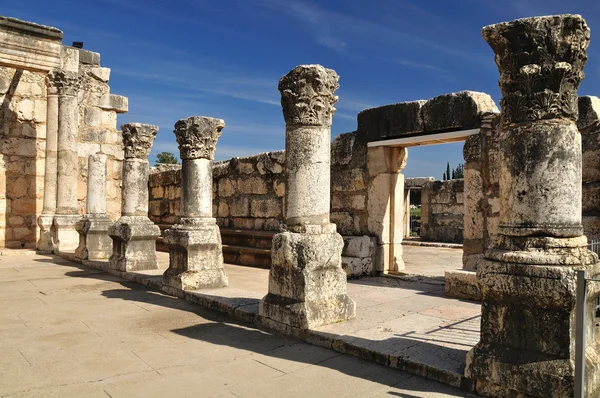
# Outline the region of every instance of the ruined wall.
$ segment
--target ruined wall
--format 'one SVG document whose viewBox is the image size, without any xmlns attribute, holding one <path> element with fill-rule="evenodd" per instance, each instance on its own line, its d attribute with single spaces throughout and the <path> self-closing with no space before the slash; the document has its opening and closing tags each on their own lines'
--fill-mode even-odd
<svg viewBox="0 0 600 398">
<path fill-rule="evenodd" d="M 583 154 L 582 165 L 582 221 L 584 229 L 584 233 L 589 239 L 595 241 L 600 240 L 600 135 L 600 98 L 589 96 L 579 97 L 579 114 L 578 127 L 582 137 L 582 150 Z"/>
<path fill-rule="evenodd" d="M 235 158 L 213 164 L 213 214 L 219 226 L 227 228 L 277 231 L 284 222 L 283 216 L 285 188 L 283 171 L 284 151 L 277 151 L 244 158 Z M 152 221 L 160 225 L 163 229 L 175 223 L 180 212 L 181 184 L 181 172 L 180 167 L 165 171 L 155 170 L 150 174 L 149 183 L 150 190 L 149 215 Z"/>
<path fill-rule="evenodd" d="M 17 248 L 34 248 L 37 240 L 37 215 L 42 211 L 45 161 L 46 115 L 46 96 L 45 73 L 7 67 L 0 67 L 0 97 L 2 101 L 0 108 L 0 247 Z"/>
<path fill-rule="evenodd" d="M 463 268 L 467 270 L 475 270 L 477 259 L 482 258 L 486 248 L 490 246 L 497 233 L 500 216 L 499 195 L 499 136 L 498 132 L 499 114 L 493 113 L 484 116 L 479 134 L 471 136 L 467 139 L 463 148 L 464 164 L 464 203 L 465 201 L 463 256 Z"/>
<path fill-rule="evenodd" d="M 428 182 L 422 187 L 421 194 L 421 239 L 431 241 L 458 243 L 463 243 L 464 189 L 464 179 L 457 179 L 453 180 Z"/>
<path fill-rule="evenodd" d="M 107 216 L 116 221 L 120 215 L 121 203 L 121 187 L 123 152 L 122 134 L 117 127 L 117 113 L 127 112 L 128 108 L 127 98 L 111 94 L 108 82 L 110 77 L 110 68 L 100 67 L 100 54 L 84 50 L 79 50 L 79 75 L 81 79 L 81 88 L 79 96 L 79 143 L 78 148 L 80 177 L 78 191 L 78 200 L 80 213 L 85 213 L 86 207 L 88 157 L 99 152 L 107 154 Z"/>
</svg>

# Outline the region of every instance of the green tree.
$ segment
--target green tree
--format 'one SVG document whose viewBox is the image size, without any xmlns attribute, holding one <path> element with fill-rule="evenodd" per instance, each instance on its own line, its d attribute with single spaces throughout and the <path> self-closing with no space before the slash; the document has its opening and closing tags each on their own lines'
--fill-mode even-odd
<svg viewBox="0 0 600 398">
<path fill-rule="evenodd" d="M 158 154 L 157 153 L 155 164 L 178 164 L 178 161 L 174 154 L 170 152 L 162 152 Z"/>
<path fill-rule="evenodd" d="M 449 180 L 451 177 L 451 171 L 449 162 L 447 162 L 446 173 L 446 180 Z"/>
<path fill-rule="evenodd" d="M 464 178 L 464 165 L 463 163 L 459 163 L 459 165 L 454 169 L 453 174 L 453 179 L 455 178 L 457 179 Z"/>
</svg>

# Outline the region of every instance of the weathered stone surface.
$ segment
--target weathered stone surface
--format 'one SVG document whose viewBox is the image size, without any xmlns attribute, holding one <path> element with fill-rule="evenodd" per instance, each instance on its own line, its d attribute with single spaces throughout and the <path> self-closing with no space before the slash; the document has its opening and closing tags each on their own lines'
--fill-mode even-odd
<svg viewBox="0 0 600 398">
<path fill-rule="evenodd" d="M 330 127 L 335 110 L 334 105 L 339 98 L 333 94 L 339 87 L 338 81 L 339 77 L 336 72 L 319 65 L 299 65 L 280 79 L 278 88 L 281 93 L 281 99 L 284 117 L 287 126 L 317 126 Z"/>
<path fill-rule="evenodd" d="M 81 220 L 76 223 L 75 227 L 79 235 L 79 245 L 75 251 L 75 257 L 84 260 L 104 260 L 109 259 L 113 250 L 112 248 L 113 242 L 108 233 L 109 227 L 114 223 L 104 214 L 86 214 Z"/>
<path fill-rule="evenodd" d="M 100 54 L 98 53 L 83 49 L 79 49 L 79 62 L 83 64 L 94 65 L 100 65 Z"/>
<path fill-rule="evenodd" d="M 88 73 L 93 77 L 98 80 L 102 82 L 106 83 L 109 81 L 110 77 L 110 72 L 111 72 L 110 68 L 102 67 L 96 67 L 98 68 L 94 68 L 90 69 Z"/>
<path fill-rule="evenodd" d="M 478 392 L 498 396 L 572 396 L 574 392 L 574 346 L 572 336 L 575 329 L 576 269 L 586 269 L 593 278 L 600 274 L 597 255 L 587 250 L 587 240 L 581 233 L 581 139 L 575 123 L 578 111 L 577 88 L 583 76 L 582 68 L 587 59 L 586 50 L 589 43 L 589 28 L 579 15 L 554 16 L 529 18 L 488 26 L 483 29 L 483 36 L 495 52 L 500 75 L 500 86 L 503 94 L 500 139 L 500 226 L 498 236 L 477 265 L 477 278 L 482 290 L 481 340 L 467 357 L 466 376 L 475 380 Z M 585 326 L 589 333 L 586 342 L 586 385 L 588 394 L 594 394 L 600 376 L 599 345 L 595 334 L 596 322 L 589 316 Z M 590 290 L 585 302 L 589 311 L 593 311 L 599 290 Z"/>
<path fill-rule="evenodd" d="M 157 126 L 139 123 L 129 123 L 121 126 L 123 138 L 123 142 L 125 149 L 125 159 L 131 159 L 133 158 L 146 160 L 149 155 L 153 142 L 159 130 Z"/>
<path fill-rule="evenodd" d="M 0 51 L 0 63 L 21 69 L 32 69 L 45 72 L 57 68 L 61 67 L 61 44 L 63 33 L 59 29 L 7 17 L 0 17 L 0 42 L 4 43 Z"/>
<path fill-rule="evenodd" d="M 342 253 L 343 256 L 350 257 L 364 258 L 371 257 L 374 246 L 372 238 L 368 236 L 360 236 L 356 237 L 352 236 L 343 236 L 344 243 L 344 247 Z"/>
<path fill-rule="evenodd" d="M 225 123 L 222 119 L 218 119 L 206 117 L 195 116 L 180 120 L 176 123 L 174 132 L 176 136 L 179 147 L 181 159 L 197 159 L 202 158 L 212 160 L 215 152 L 217 140 L 221 136 Z"/>
<path fill-rule="evenodd" d="M 448 297 L 478 301 L 481 301 L 481 290 L 478 283 L 476 273 L 464 270 L 458 270 L 454 271 L 446 271 L 444 280 L 445 288 L 445 295 Z"/>
<path fill-rule="evenodd" d="M 223 267 L 223 256 L 220 231 L 213 218 L 188 225 L 179 224 L 164 232 L 164 242 L 169 245 L 169 267 L 163 275 L 163 285 L 179 290 L 188 290 L 223 287 L 228 286 L 228 277 Z"/>
<path fill-rule="evenodd" d="M 279 323 L 302 329 L 309 329 L 325 324 L 349 319 L 355 316 L 355 304 L 346 294 L 346 275 L 341 266 L 341 253 L 344 242 L 338 233 L 303 234 L 286 232 L 276 235 L 273 240 L 272 263 L 269 279 L 269 294 L 260 302 L 259 313 L 263 316 Z"/>
<path fill-rule="evenodd" d="M 435 177 L 413 177 L 411 178 L 406 178 L 405 181 L 405 188 L 409 189 L 414 188 L 419 188 L 423 187 L 427 183 L 435 181 Z"/>
<path fill-rule="evenodd" d="M 581 96 L 578 100 L 578 108 L 579 116 L 577 121 L 577 125 L 579 130 L 583 130 L 587 129 L 591 127 L 600 128 L 600 98 L 593 96 Z"/>
<path fill-rule="evenodd" d="M 156 240 L 160 235 L 160 228 L 149 220 L 147 216 L 122 216 L 117 222 L 109 227 L 108 232 L 113 241 L 113 252 L 109 259 L 109 268 L 122 271 L 130 271 L 156 269 L 159 268 L 156 256 Z"/>
<path fill-rule="evenodd" d="M 424 128 L 424 132 L 439 132 L 459 130 L 465 130 L 479 128 L 481 124 L 482 115 L 490 112 L 499 113 L 498 108 L 490 96 L 484 93 L 469 91 L 461 91 L 461 92 L 442 95 L 429 100 L 424 104 L 422 109 Z"/>
<path fill-rule="evenodd" d="M 400 137 L 404 135 L 418 133 L 425 131 L 425 126 L 423 121 L 422 110 L 427 101 L 423 100 L 406 102 L 388 105 L 364 110 L 359 113 L 357 118 L 358 124 L 358 131 L 367 135 L 369 141 L 376 141 L 382 139 L 396 137 Z"/>
</svg>

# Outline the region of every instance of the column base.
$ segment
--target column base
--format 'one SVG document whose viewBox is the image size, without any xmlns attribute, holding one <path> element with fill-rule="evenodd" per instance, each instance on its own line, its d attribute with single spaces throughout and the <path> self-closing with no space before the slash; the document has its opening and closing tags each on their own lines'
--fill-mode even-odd
<svg viewBox="0 0 600 398">
<path fill-rule="evenodd" d="M 348 297 L 346 275 L 342 268 L 341 257 L 343 239 L 335 230 L 335 225 L 329 224 L 312 233 L 283 232 L 274 236 L 272 250 L 272 264 L 269 277 L 269 292 L 261 301 L 259 307 L 260 315 L 275 322 L 301 329 L 310 329 L 326 324 L 346 320 L 355 317 L 355 303 Z"/>
<path fill-rule="evenodd" d="M 164 241 L 169 247 L 169 267 L 163 275 L 163 285 L 180 290 L 191 290 L 207 288 L 216 288 L 228 286 L 228 277 L 224 269 L 223 262 L 222 243 L 219 228 L 216 224 L 215 219 L 203 219 L 191 224 L 187 223 L 183 225 L 179 224 L 170 229 L 164 231 Z"/>
<path fill-rule="evenodd" d="M 42 214 L 37 218 L 37 223 L 40 228 L 40 237 L 37 243 L 36 248 L 38 252 L 43 253 L 52 253 L 55 249 L 55 240 L 53 227 L 54 215 L 46 215 Z"/>
<path fill-rule="evenodd" d="M 108 233 L 109 227 L 113 224 L 112 220 L 105 215 L 95 215 L 87 214 L 75 224 L 76 229 L 79 234 L 79 245 L 75 252 L 75 256 L 80 259 L 99 260 L 104 260 L 109 258 L 112 253 L 112 240 Z"/>
<path fill-rule="evenodd" d="M 56 231 L 56 249 L 60 252 L 73 253 L 77 248 L 79 244 L 79 234 L 75 228 L 75 224 L 80 220 L 80 215 L 60 215 L 56 214 L 53 221 Z"/>
<path fill-rule="evenodd" d="M 574 396 L 574 348 L 576 289 L 576 269 L 587 269 L 591 277 L 600 273 L 600 263 L 575 266 L 537 265 L 480 260 L 477 265 L 477 278 L 482 289 L 481 341 L 467 355 L 466 377 L 477 381 L 477 392 L 486 396 L 509 397 L 532 396 L 536 397 L 557 396 Z M 587 346 L 586 383 L 590 394 L 600 380 L 600 348 L 595 318 L 595 300 L 600 293 L 600 289 L 590 288 L 587 300 Z"/>
<path fill-rule="evenodd" d="M 123 271 L 131 271 L 157 269 L 159 268 L 156 252 L 156 240 L 160 235 L 160 228 L 156 225 L 146 216 L 123 216 L 115 223 L 108 228 L 108 233 L 113 242 L 113 247 L 112 254 L 109 259 L 109 267 L 116 270 Z"/>
</svg>

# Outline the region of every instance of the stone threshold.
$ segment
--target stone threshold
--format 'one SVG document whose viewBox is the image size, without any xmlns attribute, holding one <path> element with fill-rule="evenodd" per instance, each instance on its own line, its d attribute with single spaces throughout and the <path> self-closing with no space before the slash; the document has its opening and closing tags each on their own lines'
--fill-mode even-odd
<svg viewBox="0 0 600 398">
<path fill-rule="evenodd" d="M 192 302 L 210 310 L 247 322 L 258 328 L 277 332 L 298 339 L 307 343 L 331 349 L 339 353 L 353 356 L 458 388 L 471 393 L 475 391 L 475 382 L 464 376 L 464 362 L 458 369 L 452 365 L 444 366 L 444 362 L 429 348 L 428 355 L 392 355 L 388 353 L 375 341 L 360 338 L 350 335 L 343 335 L 317 330 L 303 330 L 285 325 L 260 316 L 258 312 L 259 302 L 264 295 L 254 292 L 230 287 L 217 289 L 205 289 L 201 291 L 183 291 L 162 286 L 162 277 L 163 269 L 125 272 L 108 268 L 108 261 L 98 261 L 80 260 L 71 253 L 55 253 L 59 256 L 70 261 L 85 265 L 142 285 L 154 290 Z"/>
<path fill-rule="evenodd" d="M 463 245 L 461 244 L 450 243 L 438 242 L 432 242 L 416 240 L 406 239 L 406 238 L 402 240 L 402 245 L 411 246 L 433 247 L 448 248 L 459 249 L 463 250 Z"/>
</svg>

